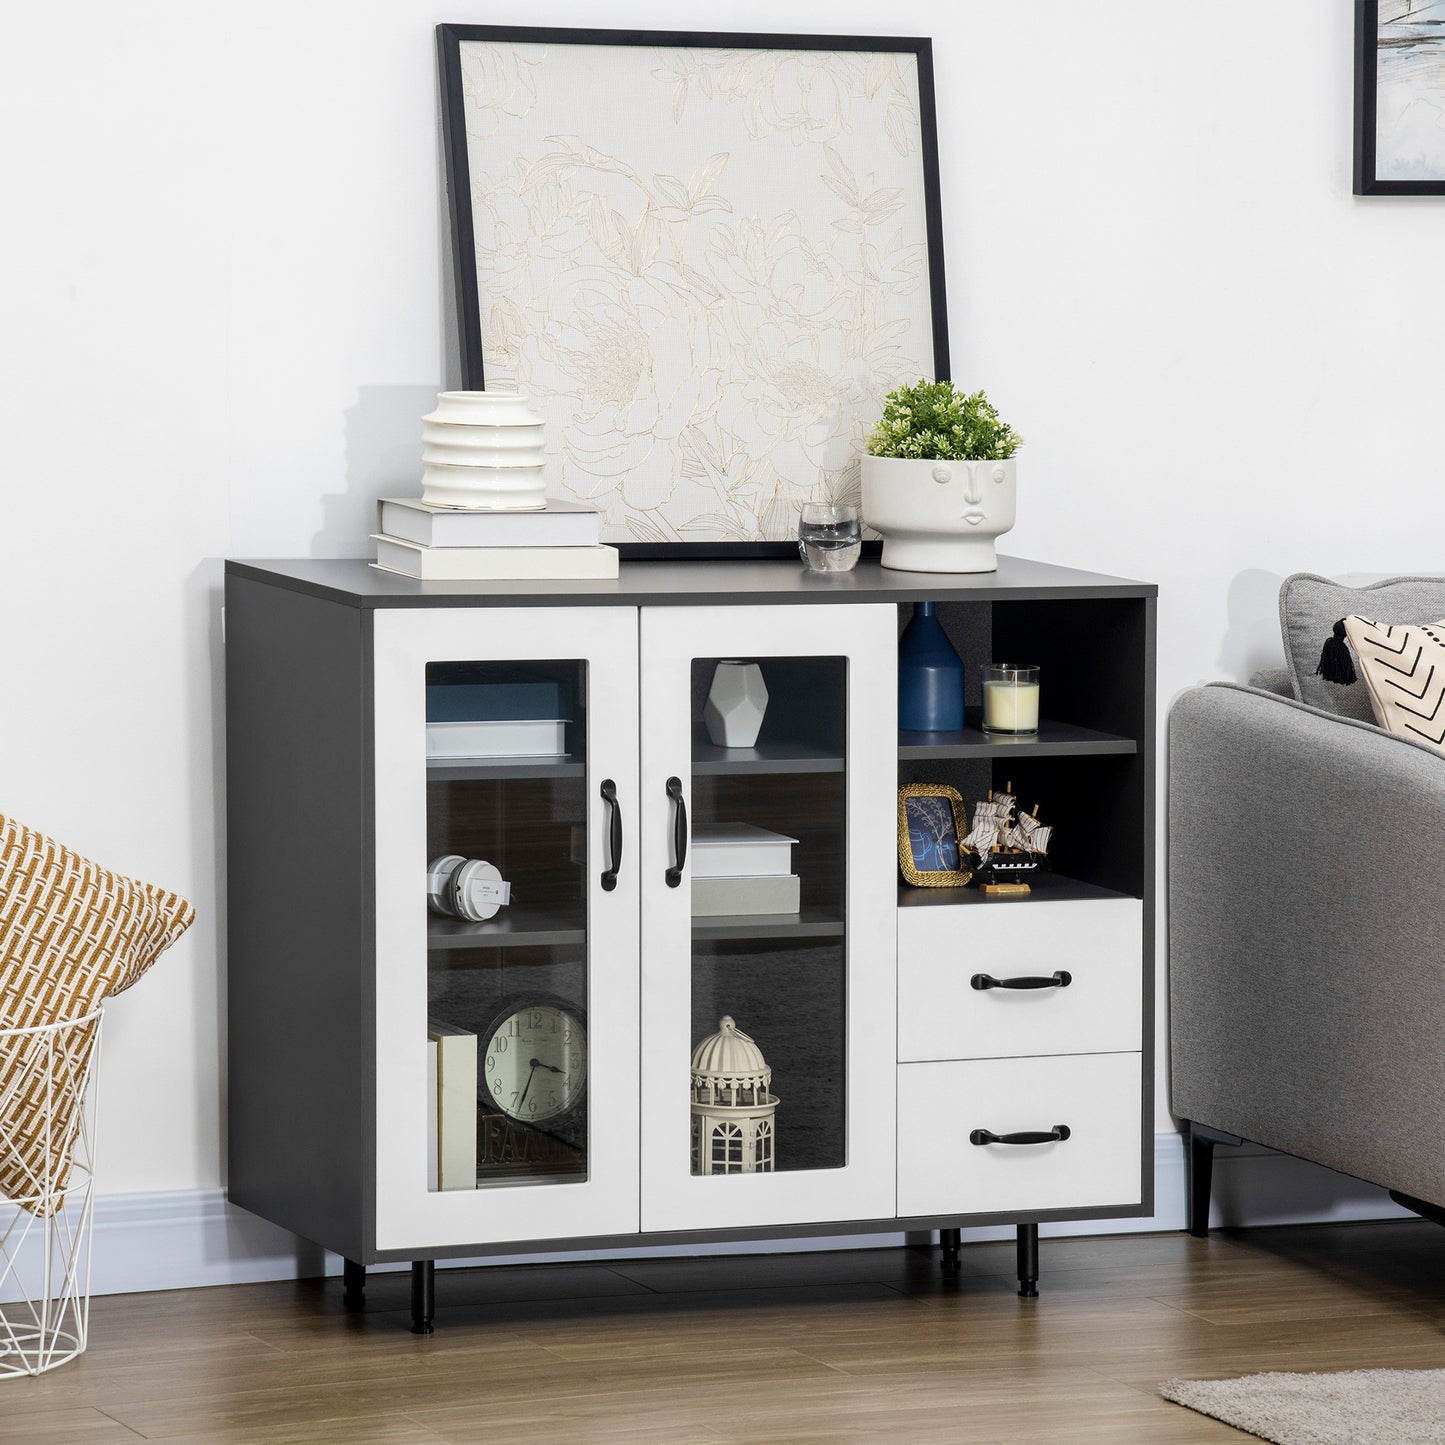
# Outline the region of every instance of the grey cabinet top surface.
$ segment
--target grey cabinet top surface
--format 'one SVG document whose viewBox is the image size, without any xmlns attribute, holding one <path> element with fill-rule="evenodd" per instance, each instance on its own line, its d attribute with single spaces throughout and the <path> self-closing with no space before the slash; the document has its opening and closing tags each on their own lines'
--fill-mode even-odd
<svg viewBox="0 0 1445 1445">
<path fill-rule="evenodd" d="M 954 601 L 1008 601 L 1155 597 L 1157 585 L 1000 555 L 996 572 L 968 574 L 924 574 L 883 569 L 876 560 L 864 560 L 849 574 L 815 576 L 790 559 L 743 560 L 623 561 L 619 579 L 602 581 L 422 582 L 379 570 L 363 560 L 300 559 L 269 561 L 227 561 L 227 573 L 359 608 L 620 605 Z"/>
</svg>

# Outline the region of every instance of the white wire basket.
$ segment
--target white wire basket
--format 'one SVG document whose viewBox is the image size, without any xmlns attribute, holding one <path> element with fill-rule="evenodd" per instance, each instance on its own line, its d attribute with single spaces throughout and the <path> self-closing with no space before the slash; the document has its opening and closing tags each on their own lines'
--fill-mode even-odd
<svg viewBox="0 0 1445 1445">
<path fill-rule="evenodd" d="M 9 1196 L 0 1196 L 0 1376 L 38 1375 L 74 1358 L 87 1347 L 94 1146 L 94 1099 L 90 1084 L 99 1067 L 101 1009 L 81 1017 L 34 1028 L 0 1030 L 0 1156 L 26 1160 L 23 1186 Z M 21 1112 L 27 1115 L 22 1140 L 16 1119 Z"/>
</svg>

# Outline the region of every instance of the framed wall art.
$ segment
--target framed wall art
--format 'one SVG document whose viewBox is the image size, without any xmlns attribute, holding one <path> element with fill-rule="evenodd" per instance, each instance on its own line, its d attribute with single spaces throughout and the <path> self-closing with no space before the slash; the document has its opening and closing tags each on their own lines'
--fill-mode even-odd
<svg viewBox="0 0 1445 1445">
<path fill-rule="evenodd" d="M 438 27 L 444 136 L 464 387 L 519 387 L 546 419 L 548 495 L 594 506 L 604 517 L 603 539 L 638 555 L 764 555 L 792 549 L 802 501 L 857 499 L 860 453 L 886 393 L 903 382 L 949 374 L 931 46 L 927 39 L 618 31 L 445 25 Z"/>
<path fill-rule="evenodd" d="M 1356 0 L 1354 193 L 1362 195 L 1445 195 L 1445 0 Z"/>
</svg>

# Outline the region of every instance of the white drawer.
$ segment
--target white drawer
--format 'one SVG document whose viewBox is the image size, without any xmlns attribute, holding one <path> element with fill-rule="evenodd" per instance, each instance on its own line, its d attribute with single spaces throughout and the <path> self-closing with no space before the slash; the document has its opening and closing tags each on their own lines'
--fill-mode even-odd
<svg viewBox="0 0 1445 1445">
<path fill-rule="evenodd" d="M 898 1061 L 902 1062 L 1069 1053 L 1133 1051 L 1141 1048 L 1142 902 L 1133 898 L 1081 901 L 1048 900 L 899 909 Z M 975 974 L 995 978 L 1048 977 L 1061 970 L 1070 976 L 1066 986 L 1037 989 L 973 988 Z"/>
<path fill-rule="evenodd" d="M 1131 1204 L 1141 1200 L 1141 1053 L 1125 1053 L 900 1065 L 898 1072 L 898 1211 L 900 1216 L 1043 1210 Z M 1069 1128 L 1066 1140 L 1032 1144 L 972 1143 L 970 1137 L 975 1129 L 1000 1134 L 1050 1131 L 1060 1124 Z"/>
</svg>

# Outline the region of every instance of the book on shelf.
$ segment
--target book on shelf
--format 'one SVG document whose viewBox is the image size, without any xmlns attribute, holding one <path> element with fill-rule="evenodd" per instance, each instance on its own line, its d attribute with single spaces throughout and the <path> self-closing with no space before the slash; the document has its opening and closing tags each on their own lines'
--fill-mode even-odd
<svg viewBox="0 0 1445 1445">
<path fill-rule="evenodd" d="M 559 756 L 567 752 L 566 737 L 567 721 L 562 719 L 519 719 L 515 720 L 478 720 L 426 723 L 426 757 L 434 760 L 509 757 L 536 757 Z"/>
<path fill-rule="evenodd" d="M 429 1098 L 429 1160 L 434 1159 L 434 1171 L 429 1178 L 429 1187 L 441 1190 L 476 1188 L 477 1177 L 478 1097 L 478 1042 L 475 1032 L 432 1018 L 427 1025 L 429 1078 L 434 1068 L 435 1083 Z"/>
<path fill-rule="evenodd" d="M 571 712 L 571 689 L 562 681 L 538 675 L 523 668 L 501 669 L 488 665 L 486 681 L 428 681 L 426 685 L 426 719 L 427 723 L 550 719 L 565 720 Z M 448 664 L 432 664 L 434 671 Z M 466 676 L 458 670 L 456 676 Z"/>
<path fill-rule="evenodd" d="M 800 913 L 800 879 L 796 873 L 776 876 L 692 877 L 692 913 L 694 918 L 749 915 L 794 914 Z"/>
<path fill-rule="evenodd" d="M 427 546 L 476 546 L 483 547 L 534 546 L 583 547 L 601 544 L 601 514 L 575 502 L 548 500 L 543 509 L 503 509 L 459 508 L 433 505 L 418 498 L 382 498 L 377 503 L 377 532 Z"/>
<path fill-rule="evenodd" d="M 619 574 L 619 553 L 614 546 L 468 546 L 432 547 L 376 532 L 377 558 L 372 567 L 420 580 L 480 581 L 499 580 L 615 580 Z"/>
<path fill-rule="evenodd" d="M 698 878 L 777 877 L 792 873 L 792 849 L 798 839 L 746 823 L 695 824 L 692 831 L 692 875 L 695 883 Z"/>
</svg>

